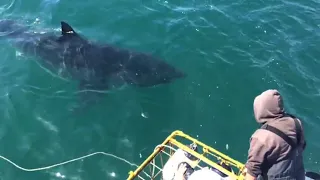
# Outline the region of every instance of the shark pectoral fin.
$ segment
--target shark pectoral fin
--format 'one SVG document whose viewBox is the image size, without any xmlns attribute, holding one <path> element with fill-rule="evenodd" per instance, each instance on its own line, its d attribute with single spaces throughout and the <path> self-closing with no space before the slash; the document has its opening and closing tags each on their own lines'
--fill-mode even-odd
<svg viewBox="0 0 320 180">
<path fill-rule="evenodd" d="M 63 21 L 61 21 L 61 27 L 62 35 L 72 34 L 76 35 L 77 34 L 69 24 Z"/>
<path fill-rule="evenodd" d="M 81 80 L 79 84 L 79 89 L 81 90 L 94 91 L 92 92 L 96 91 L 100 91 L 109 90 L 109 88 L 108 84 L 104 78 L 103 80 L 102 80 L 95 82 L 90 82 L 85 80 Z"/>
<path fill-rule="evenodd" d="M 84 90 L 87 89 L 88 85 L 89 86 L 91 85 L 86 81 L 83 80 L 79 82 L 79 88 L 80 90 Z"/>
<path fill-rule="evenodd" d="M 81 104 L 81 106 L 85 106 L 84 107 L 88 106 L 88 107 L 96 104 L 99 103 L 100 100 L 108 94 L 104 93 L 101 93 L 101 91 L 108 90 L 108 88 L 109 87 L 100 85 L 97 83 L 91 83 L 87 81 L 83 80 L 79 82 L 79 90 L 77 93 L 79 96 Z"/>
</svg>

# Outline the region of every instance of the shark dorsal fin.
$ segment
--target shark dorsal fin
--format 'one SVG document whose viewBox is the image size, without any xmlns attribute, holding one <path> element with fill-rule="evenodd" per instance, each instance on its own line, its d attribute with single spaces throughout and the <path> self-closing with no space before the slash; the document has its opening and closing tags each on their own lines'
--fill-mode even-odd
<svg viewBox="0 0 320 180">
<path fill-rule="evenodd" d="M 63 21 L 61 21 L 61 29 L 62 35 L 68 35 L 68 34 L 72 35 L 76 35 L 77 34 L 69 24 Z"/>
</svg>

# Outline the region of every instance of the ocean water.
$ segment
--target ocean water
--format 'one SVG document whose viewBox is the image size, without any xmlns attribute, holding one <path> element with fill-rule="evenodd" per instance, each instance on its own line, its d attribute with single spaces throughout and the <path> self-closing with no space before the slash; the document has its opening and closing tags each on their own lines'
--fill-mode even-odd
<svg viewBox="0 0 320 180">
<path fill-rule="evenodd" d="M 65 80 L 41 67 L 30 57 L 26 57 L 14 48 L 4 42 L 0 42 L 0 144 L 0 155 L 4 156 L 25 168 L 37 168 L 57 163 L 98 151 L 103 151 L 121 157 L 134 164 L 140 164 L 153 150 L 156 145 L 160 143 L 173 131 L 178 129 L 193 136 L 240 161 L 245 162 L 250 136 L 258 126 L 254 120 L 252 106 L 254 97 L 266 89 L 276 88 L 283 94 L 286 110 L 302 118 L 308 145 L 304 155 L 306 169 L 319 172 L 320 168 L 320 143 L 319 139 L 320 127 L 320 117 L 318 113 L 320 105 L 320 48 L 320 2 L 312 0 L 274 1 L 251 1 L 247 0 L 229 1 L 190 0 L 186 1 L 168 0 L 152 0 L 148 1 L 128 0 L 94 0 L 90 1 L 68 0 L 0 0 L 0 19 L 11 18 L 24 21 L 39 29 L 44 28 L 58 31 L 62 20 L 71 24 L 75 30 L 88 38 L 123 47 L 151 53 L 164 59 L 171 64 L 187 73 L 187 77 L 168 84 L 152 88 L 125 88 L 101 95 L 98 103 L 80 110 L 76 108 L 82 105 L 76 80 Z M 64 179 L 76 180 L 99 179 L 126 179 L 130 170 L 136 167 L 110 156 L 99 155 L 43 171 L 25 172 L 4 161 L 0 161 L 0 180 Z"/>
</svg>

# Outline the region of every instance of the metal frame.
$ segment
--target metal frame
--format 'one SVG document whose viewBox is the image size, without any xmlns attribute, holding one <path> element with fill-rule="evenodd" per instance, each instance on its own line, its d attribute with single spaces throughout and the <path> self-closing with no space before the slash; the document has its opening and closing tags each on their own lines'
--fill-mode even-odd
<svg viewBox="0 0 320 180">
<path fill-rule="evenodd" d="M 237 161 L 213 148 L 186 134 L 181 131 L 177 130 L 169 135 L 162 143 L 163 144 L 158 145 L 149 157 L 134 171 L 130 171 L 127 180 L 133 180 L 136 178 L 144 180 L 143 174 L 148 177 L 145 179 L 154 179 L 160 176 L 161 177 L 162 168 L 165 162 L 162 162 L 166 155 L 168 160 L 174 152 L 178 149 L 182 149 L 183 151 L 187 152 L 198 159 L 190 166 L 194 167 L 198 167 L 202 168 L 199 162 L 206 164 L 206 166 L 210 166 L 215 168 L 228 175 L 230 179 L 243 180 L 244 178 L 242 174 L 245 167 L 241 162 Z M 181 138 L 182 141 L 188 141 L 197 145 L 199 149 L 202 147 L 202 154 L 192 150 L 188 146 L 183 144 L 176 139 Z M 222 167 L 211 158 L 213 158 L 218 161 L 223 162 L 231 166 L 234 172 L 230 172 Z M 162 167 L 154 163 L 156 163 L 157 158 L 159 158 L 162 165 Z M 148 166 L 150 166 L 150 174 L 146 173 L 145 171 Z"/>
</svg>

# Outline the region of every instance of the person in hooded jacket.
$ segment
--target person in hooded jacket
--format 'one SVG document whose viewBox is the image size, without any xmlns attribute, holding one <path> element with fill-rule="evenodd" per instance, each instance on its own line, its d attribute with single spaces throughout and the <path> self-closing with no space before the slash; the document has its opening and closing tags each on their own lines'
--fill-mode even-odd
<svg viewBox="0 0 320 180">
<path fill-rule="evenodd" d="M 303 163 L 303 158 L 302 154 L 306 144 L 303 127 L 300 120 L 294 116 L 287 113 L 284 109 L 283 104 L 283 100 L 278 90 L 270 90 L 265 91 L 256 97 L 253 104 L 254 110 L 254 114 L 256 121 L 262 126 L 254 132 L 250 139 L 250 148 L 249 148 L 247 161 L 245 165 L 245 179 L 248 180 L 264 179 L 283 180 L 305 180 L 305 171 Z"/>
</svg>

